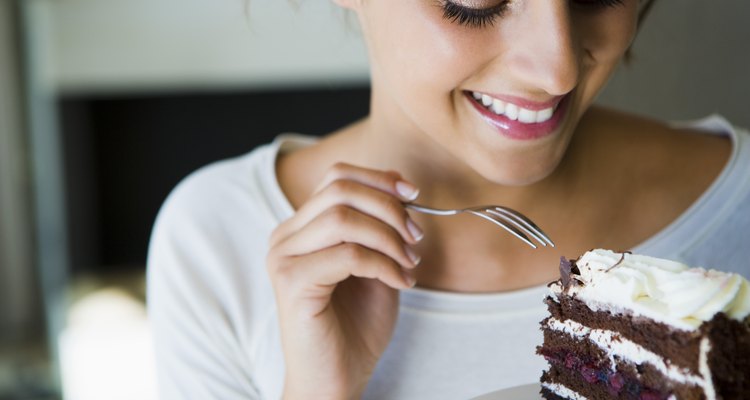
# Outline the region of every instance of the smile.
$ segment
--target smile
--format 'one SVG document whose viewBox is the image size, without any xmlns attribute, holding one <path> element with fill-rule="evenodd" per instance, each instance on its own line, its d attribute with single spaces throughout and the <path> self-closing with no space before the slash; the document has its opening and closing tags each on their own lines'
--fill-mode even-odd
<svg viewBox="0 0 750 400">
<path fill-rule="evenodd" d="M 525 141 L 539 139 L 552 135 L 559 131 L 566 115 L 571 93 L 541 102 L 533 102 L 522 98 L 510 96 L 494 96 L 484 93 L 473 91 L 464 91 L 464 95 L 478 113 L 481 118 L 503 136 L 510 139 Z"/>
<path fill-rule="evenodd" d="M 472 92 L 473 97 L 484 106 L 495 114 L 504 116 L 513 121 L 518 121 L 525 124 L 530 124 L 546 122 L 551 119 L 559 103 L 549 107 L 539 110 L 533 110 L 522 107 L 513 103 L 494 98 L 488 95 L 477 92 Z"/>
</svg>

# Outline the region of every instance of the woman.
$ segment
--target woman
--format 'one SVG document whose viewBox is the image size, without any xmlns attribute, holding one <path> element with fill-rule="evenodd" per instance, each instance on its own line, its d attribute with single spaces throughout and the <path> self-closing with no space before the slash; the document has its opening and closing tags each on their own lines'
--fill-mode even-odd
<svg viewBox="0 0 750 400">
<path fill-rule="evenodd" d="M 289 134 L 240 158 L 211 165 L 187 178 L 169 197 L 157 220 L 149 256 L 149 296 L 163 398 L 238 399 L 251 398 L 328 399 L 351 398 L 467 398 L 500 388 L 537 381 L 544 362 L 533 351 L 541 341 L 537 326 L 544 314 L 545 283 L 557 278 L 559 256 L 574 257 L 593 247 L 627 249 L 695 264 L 705 262 L 748 275 L 748 249 L 734 233 L 750 227 L 749 217 L 731 213 L 750 205 L 742 170 L 750 166 L 750 147 L 746 134 L 717 118 L 681 128 L 591 105 L 627 51 L 636 34 L 640 12 L 651 3 L 634 0 L 336 0 L 357 15 L 369 52 L 372 80 L 371 111 L 366 118 L 318 140 Z M 533 250 L 493 225 L 472 217 L 433 217 L 407 212 L 403 204 L 414 201 L 443 209 L 497 203 L 522 211 L 547 231 L 558 247 Z"/>
</svg>

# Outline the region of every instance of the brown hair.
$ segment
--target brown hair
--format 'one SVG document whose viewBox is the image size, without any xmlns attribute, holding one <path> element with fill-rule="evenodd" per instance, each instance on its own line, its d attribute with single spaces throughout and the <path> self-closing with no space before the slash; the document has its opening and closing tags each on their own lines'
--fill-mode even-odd
<svg viewBox="0 0 750 400">
<path fill-rule="evenodd" d="M 653 6 L 656 0 L 644 0 L 638 13 L 638 23 L 637 30 L 639 31 L 643 23 Z M 632 43 L 630 48 L 628 48 L 624 56 L 624 62 L 626 65 L 631 63 L 633 60 Z"/>
<path fill-rule="evenodd" d="M 639 27 L 641 26 L 646 17 L 647 16 L 656 0 L 645 0 L 640 11 L 639 12 L 639 18 L 638 23 Z"/>
</svg>

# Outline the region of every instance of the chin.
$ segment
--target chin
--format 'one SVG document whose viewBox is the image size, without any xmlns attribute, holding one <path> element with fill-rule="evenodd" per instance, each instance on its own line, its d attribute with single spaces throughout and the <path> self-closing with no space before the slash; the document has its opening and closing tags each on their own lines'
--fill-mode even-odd
<svg viewBox="0 0 750 400">
<path fill-rule="evenodd" d="M 541 181 L 548 177 L 551 174 L 545 174 L 497 174 L 490 176 L 485 176 L 485 178 L 498 185 L 515 187 L 519 187 L 532 185 Z"/>
<path fill-rule="evenodd" d="M 550 162 L 548 158 L 540 162 L 534 162 L 527 159 L 516 162 L 505 162 L 499 163 L 495 162 L 491 162 L 487 165 L 474 168 L 477 172 L 489 181 L 501 186 L 528 186 L 539 182 L 550 176 L 555 170 L 559 162 L 559 158 L 554 162 Z"/>
</svg>

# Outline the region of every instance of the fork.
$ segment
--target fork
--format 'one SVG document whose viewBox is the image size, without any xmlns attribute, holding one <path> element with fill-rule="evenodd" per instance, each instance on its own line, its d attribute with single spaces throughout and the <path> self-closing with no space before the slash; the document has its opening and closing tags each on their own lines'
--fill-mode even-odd
<svg viewBox="0 0 750 400">
<path fill-rule="evenodd" d="M 485 219 L 503 228 L 514 236 L 535 249 L 538 247 L 529 239 L 529 235 L 543 246 L 547 246 L 556 247 L 547 235 L 527 217 L 519 212 L 509 208 L 495 205 L 479 206 L 461 209 L 436 209 L 413 203 L 406 203 L 406 207 L 415 211 L 427 214 L 434 215 L 445 216 L 456 215 L 460 213 L 468 213 Z"/>
</svg>

